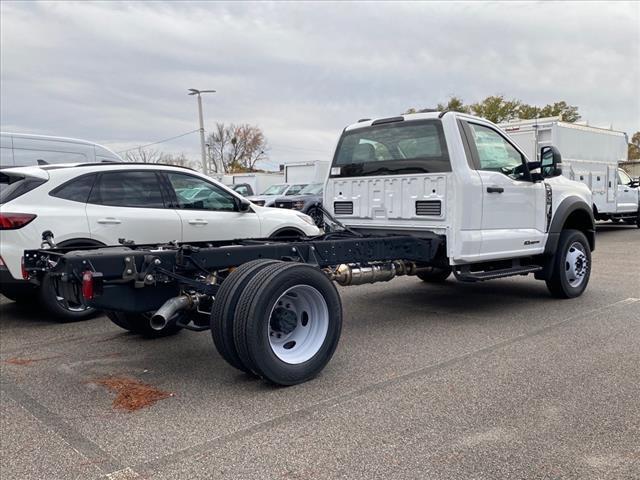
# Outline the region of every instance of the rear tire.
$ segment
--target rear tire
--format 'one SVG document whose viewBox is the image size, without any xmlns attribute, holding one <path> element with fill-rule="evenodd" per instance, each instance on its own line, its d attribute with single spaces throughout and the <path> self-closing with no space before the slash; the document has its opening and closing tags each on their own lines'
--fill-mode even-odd
<svg viewBox="0 0 640 480">
<path fill-rule="evenodd" d="M 78 304 L 65 304 L 61 297 L 58 296 L 54 282 L 48 274 L 43 277 L 40 288 L 38 289 L 37 296 L 40 302 L 45 308 L 50 313 L 57 319 L 62 322 L 73 322 L 86 320 L 96 315 L 97 311 L 93 308 Z"/>
<path fill-rule="evenodd" d="M 234 318 L 239 297 L 247 284 L 256 273 L 266 267 L 279 262 L 275 260 L 260 259 L 245 263 L 236 269 L 225 279 L 217 292 L 211 314 L 211 331 L 214 344 L 217 350 L 224 360 L 233 367 L 247 373 L 253 373 L 243 363 L 239 356 L 234 342 L 233 327 Z"/>
<path fill-rule="evenodd" d="M 591 252 L 588 240 L 582 231 L 570 229 L 562 231 L 552 263 L 552 273 L 546 284 L 553 297 L 560 298 L 574 298 L 580 296 L 586 288 L 589 281 L 591 268 Z"/>
<path fill-rule="evenodd" d="M 175 324 L 169 324 L 164 328 L 160 330 L 153 329 L 150 324 L 151 318 L 150 314 L 128 313 L 111 311 L 106 313 L 106 316 L 115 324 L 121 328 L 136 334 L 149 338 L 160 338 L 177 334 L 183 329 Z"/>
<path fill-rule="evenodd" d="M 430 270 L 419 271 L 416 275 L 420 279 L 425 282 L 434 283 L 441 283 L 445 281 L 451 274 L 452 270 L 450 266 L 446 267 L 447 268 L 430 267 Z"/>
<path fill-rule="evenodd" d="M 330 360 L 338 344 L 342 323 L 342 310 L 340 298 L 334 285 L 319 269 L 310 265 L 293 263 L 280 263 L 268 266 L 254 275 L 241 294 L 235 314 L 234 337 L 239 356 L 245 365 L 260 376 L 276 385 L 295 385 L 309 380 L 317 375 Z"/>
</svg>

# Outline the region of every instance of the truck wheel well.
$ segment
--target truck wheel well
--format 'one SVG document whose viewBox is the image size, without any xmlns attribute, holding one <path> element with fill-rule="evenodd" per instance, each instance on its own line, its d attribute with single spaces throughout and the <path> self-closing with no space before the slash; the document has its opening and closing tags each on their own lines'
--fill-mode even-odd
<svg viewBox="0 0 640 480">
<path fill-rule="evenodd" d="M 571 212 L 565 221 L 562 230 L 573 229 L 578 230 L 584 233 L 588 240 L 591 250 L 593 250 L 595 246 L 595 242 L 592 219 L 588 212 L 582 209 L 577 209 Z"/>
</svg>

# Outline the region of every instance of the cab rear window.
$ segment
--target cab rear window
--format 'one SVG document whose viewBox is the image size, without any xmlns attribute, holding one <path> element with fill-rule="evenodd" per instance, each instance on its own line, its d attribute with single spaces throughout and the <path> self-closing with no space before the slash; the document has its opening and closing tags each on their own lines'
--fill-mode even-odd
<svg viewBox="0 0 640 480">
<path fill-rule="evenodd" d="M 7 203 L 25 194 L 48 181 L 43 179 L 17 175 L 12 175 L 0 172 L 0 204 Z"/>
<path fill-rule="evenodd" d="M 422 121 L 406 121 L 390 123 L 347 131 L 343 134 L 335 154 L 331 171 L 331 177 L 386 175 L 400 174 L 450 172 L 451 168 L 449 156 L 440 120 L 424 120 Z"/>
</svg>

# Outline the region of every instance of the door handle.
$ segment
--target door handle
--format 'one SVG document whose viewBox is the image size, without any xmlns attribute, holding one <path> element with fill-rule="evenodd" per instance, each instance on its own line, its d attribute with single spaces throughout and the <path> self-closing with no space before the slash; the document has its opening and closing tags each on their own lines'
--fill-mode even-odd
<svg viewBox="0 0 640 480">
<path fill-rule="evenodd" d="M 628 189 L 624 189 L 624 192 L 628 192 L 629 190 Z"/>
<path fill-rule="evenodd" d="M 504 188 L 500 187 L 487 187 L 487 192 L 490 193 L 502 193 L 504 192 Z"/>
<path fill-rule="evenodd" d="M 102 224 L 120 224 L 122 223 L 120 219 L 112 218 L 113 217 L 109 217 L 105 218 L 99 219 L 98 218 L 97 223 Z"/>
<path fill-rule="evenodd" d="M 194 220 L 190 220 L 187 222 L 191 225 L 206 225 L 209 223 L 205 220 L 201 219 L 192 219 Z"/>
</svg>

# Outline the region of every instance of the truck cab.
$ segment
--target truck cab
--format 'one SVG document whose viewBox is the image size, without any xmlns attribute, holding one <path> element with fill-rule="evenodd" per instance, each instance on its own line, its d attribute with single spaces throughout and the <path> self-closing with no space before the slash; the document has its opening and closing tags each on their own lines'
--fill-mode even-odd
<svg viewBox="0 0 640 480">
<path fill-rule="evenodd" d="M 552 147 L 544 147 L 541 162 L 528 158 L 524 151 L 498 127 L 485 119 L 454 112 L 432 112 L 361 121 L 345 128 L 336 149 L 325 190 L 324 205 L 337 220 L 352 229 L 365 233 L 388 233 L 422 235 L 426 232 L 435 232 L 446 237 L 445 263 L 455 266 L 551 255 L 556 250 L 561 232 L 569 227 L 583 232 L 592 250 L 595 245 L 591 193 L 586 186 L 561 175 L 560 153 Z"/>
</svg>

